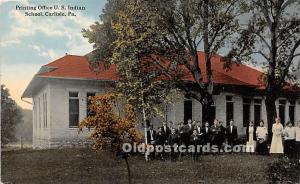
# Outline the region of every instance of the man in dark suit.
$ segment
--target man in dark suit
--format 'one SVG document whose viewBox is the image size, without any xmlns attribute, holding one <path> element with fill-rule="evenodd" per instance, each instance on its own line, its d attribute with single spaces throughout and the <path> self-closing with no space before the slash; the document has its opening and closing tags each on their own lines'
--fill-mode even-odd
<svg viewBox="0 0 300 184">
<path fill-rule="evenodd" d="M 171 133 L 171 131 L 167 124 L 167 122 L 163 121 L 163 124 L 161 128 L 162 130 L 162 134 L 164 138 L 164 142 L 167 143 L 168 140 L 167 140 L 169 136 Z"/>
<path fill-rule="evenodd" d="M 174 152 L 176 146 L 178 146 L 179 142 L 179 136 L 180 135 L 176 134 L 176 130 L 173 128 L 171 131 L 171 135 L 170 133 L 168 139 L 168 143 L 171 147 L 171 151 L 170 156 L 171 161 L 176 161 L 177 159 L 177 153 L 175 153 L 175 150 Z"/>
<path fill-rule="evenodd" d="M 226 132 L 226 136 L 228 145 L 233 146 L 235 145 L 238 135 L 237 132 L 237 128 L 234 124 L 234 121 L 232 120 L 230 120 L 230 123 L 228 127 L 227 125 Z"/>
<path fill-rule="evenodd" d="M 153 129 L 153 125 L 152 123 L 149 127 L 149 130 L 147 132 L 147 136 L 148 144 L 153 145 L 151 146 L 155 147 L 156 133 L 157 132 Z M 155 157 L 155 153 L 154 151 L 150 153 L 150 159 L 154 159 Z"/>
<path fill-rule="evenodd" d="M 192 135 L 190 137 L 190 141 L 191 145 L 193 145 L 195 150 L 193 150 L 194 152 L 192 153 L 193 161 L 197 161 L 200 153 L 200 149 L 199 151 L 197 148 L 200 144 L 200 137 L 198 133 L 197 129 L 194 129 Z"/>
<path fill-rule="evenodd" d="M 204 144 L 206 144 L 210 143 L 210 135 L 211 137 L 210 132 L 211 134 L 209 124 L 210 123 L 206 122 L 204 127 L 202 131 L 203 133 L 203 138 Z"/>
<path fill-rule="evenodd" d="M 209 123 L 207 122 L 205 122 L 205 125 L 202 131 L 203 135 L 202 136 L 203 146 L 210 144 L 211 144 L 211 130 L 209 126 Z M 207 151 L 209 151 L 208 149 Z"/>
<path fill-rule="evenodd" d="M 201 134 L 202 133 L 203 125 L 202 127 L 202 123 L 203 122 L 199 121 L 195 124 L 197 125 L 193 128 L 197 130 L 197 134 Z"/>
<path fill-rule="evenodd" d="M 224 151 L 224 149 L 223 145 L 225 141 L 226 129 L 223 125 L 223 122 L 221 121 L 219 121 L 220 132 L 220 136 L 219 143 L 218 145 L 219 149 Z"/>
<path fill-rule="evenodd" d="M 181 135 L 180 133 L 181 137 L 182 144 L 185 144 L 183 145 L 188 146 L 190 144 L 189 139 L 191 134 L 190 133 L 190 125 L 187 123 L 185 123 L 181 129 Z"/>
<path fill-rule="evenodd" d="M 156 134 L 156 138 L 155 143 L 156 146 L 163 147 L 165 143 L 165 139 L 164 135 L 165 136 L 162 132 L 162 128 L 160 128 L 162 127 L 158 128 L 158 130 Z M 165 160 L 165 153 L 163 152 L 159 152 L 158 155 L 161 160 Z"/>
<path fill-rule="evenodd" d="M 188 119 L 187 124 L 189 131 L 189 137 L 191 135 L 194 129 L 193 121 L 190 119 Z"/>
<path fill-rule="evenodd" d="M 216 120 L 215 118 L 214 123 L 211 127 L 211 142 L 212 146 L 216 147 L 217 148 L 217 152 L 220 152 L 221 148 L 220 141 L 221 143 L 221 128 L 219 124 L 219 120 L 217 118 Z M 214 153 L 216 153 L 215 151 Z"/>
</svg>

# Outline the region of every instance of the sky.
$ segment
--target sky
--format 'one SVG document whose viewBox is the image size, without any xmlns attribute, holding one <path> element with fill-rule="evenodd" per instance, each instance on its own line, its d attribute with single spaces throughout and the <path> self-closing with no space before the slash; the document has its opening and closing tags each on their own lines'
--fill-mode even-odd
<svg viewBox="0 0 300 184">
<path fill-rule="evenodd" d="M 3 84 L 10 90 L 11 96 L 22 108 L 31 109 L 31 105 L 21 100 L 21 95 L 33 77 L 37 72 L 41 66 L 46 64 L 65 55 L 65 53 L 76 55 L 84 55 L 92 50 L 92 44 L 88 43 L 87 39 L 83 38 L 81 31 L 83 28 L 87 28 L 95 22 L 100 20 L 99 16 L 107 0 L 47 0 L 0 0 L 0 46 L 1 84 Z M 38 6 L 43 5 L 49 6 L 58 5 L 85 6 L 85 11 L 74 11 L 77 17 L 71 16 L 61 17 L 49 17 L 45 16 L 41 17 L 25 16 L 25 11 L 16 10 L 16 6 Z"/>
</svg>

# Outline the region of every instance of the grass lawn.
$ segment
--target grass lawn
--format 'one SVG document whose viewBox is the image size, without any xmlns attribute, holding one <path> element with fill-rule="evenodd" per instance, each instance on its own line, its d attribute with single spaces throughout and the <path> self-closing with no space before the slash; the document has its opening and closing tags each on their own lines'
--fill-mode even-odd
<svg viewBox="0 0 300 184">
<path fill-rule="evenodd" d="M 2 152 L 2 182 L 6 183 L 39 184 L 53 183 L 76 184 L 94 183 L 103 184 L 110 183 L 108 184 L 127 183 L 127 174 L 126 165 L 123 159 L 118 159 L 109 153 L 103 152 L 97 154 L 87 149 L 62 149 L 58 150 L 32 150 L 10 151 Z M 266 171 L 269 165 L 278 159 L 273 156 L 263 156 L 243 154 L 224 154 L 215 156 L 211 155 L 202 156 L 198 162 L 193 162 L 190 158 L 186 158 L 181 162 L 164 162 L 156 160 L 155 161 L 145 162 L 142 156 L 129 157 L 131 167 L 133 183 L 137 184 L 141 183 L 158 184 L 172 184 L 189 183 L 194 184 L 205 183 L 229 183 L 233 184 L 250 183 L 263 184 L 268 183 L 266 176 Z"/>
</svg>

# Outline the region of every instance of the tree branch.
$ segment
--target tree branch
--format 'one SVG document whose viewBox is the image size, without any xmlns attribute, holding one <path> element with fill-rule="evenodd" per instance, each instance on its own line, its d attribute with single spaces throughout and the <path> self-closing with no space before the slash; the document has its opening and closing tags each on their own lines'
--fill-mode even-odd
<svg viewBox="0 0 300 184">
<path fill-rule="evenodd" d="M 300 43 L 300 39 L 298 39 L 291 51 L 289 57 L 287 61 L 287 64 L 280 78 L 279 84 L 277 85 L 281 85 L 284 82 L 285 78 L 286 77 L 288 73 L 292 62 L 295 56 L 295 54 L 294 54 L 297 48 L 299 47 Z M 300 55 L 300 53 L 298 54 L 296 54 L 296 56 Z"/>
</svg>

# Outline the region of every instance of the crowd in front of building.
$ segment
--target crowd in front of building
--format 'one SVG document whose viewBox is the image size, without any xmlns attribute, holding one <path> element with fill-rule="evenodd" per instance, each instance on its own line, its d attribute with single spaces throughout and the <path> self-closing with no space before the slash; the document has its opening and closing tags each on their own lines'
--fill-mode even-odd
<svg viewBox="0 0 300 184">
<path fill-rule="evenodd" d="M 268 139 L 268 131 L 263 120 L 260 121 L 259 126 L 255 126 L 253 122 L 249 122 L 246 131 L 246 139 L 244 142 L 239 138 L 237 128 L 234 123 L 234 120 L 230 120 L 229 125 L 225 127 L 223 122 L 215 119 L 212 126 L 207 122 L 193 121 L 190 118 L 187 122 L 173 123 L 172 121 L 166 122 L 162 122 L 162 126 L 156 129 L 155 130 L 151 123 L 147 132 L 147 140 L 148 144 L 154 147 L 167 145 L 171 147 L 171 151 L 167 153 L 163 151 L 159 152 L 152 151 L 149 155 L 149 159 L 158 159 L 175 161 L 185 155 L 191 155 L 194 161 L 198 160 L 199 156 L 203 154 L 218 154 L 224 152 L 238 152 L 233 149 L 236 146 L 244 146 L 245 149 L 234 149 L 240 152 L 256 153 L 261 155 L 278 154 L 283 154 L 289 158 L 296 158 L 300 160 L 300 120 L 294 125 L 290 122 L 286 123 L 285 128 L 282 124 L 280 118 L 276 118 L 276 121 L 272 127 L 271 145 L 269 146 L 267 139 Z M 203 149 L 197 149 L 191 153 L 185 153 L 173 151 L 181 145 L 188 147 L 191 145 L 204 147 L 205 146 L 211 146 L 207 151 L 203 151 Z M 211 150 L 214 145 L 216 152 Z"/>
</svg>

